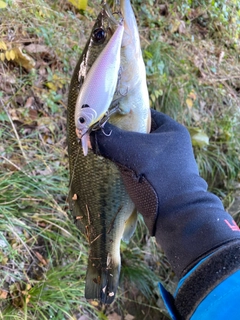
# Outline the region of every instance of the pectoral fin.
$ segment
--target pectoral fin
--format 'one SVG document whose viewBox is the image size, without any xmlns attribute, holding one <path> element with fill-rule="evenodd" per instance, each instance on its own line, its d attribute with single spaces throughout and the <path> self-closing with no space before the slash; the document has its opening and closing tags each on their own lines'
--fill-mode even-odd
<svg viewBox="0 0 240 320">
<path fill-rule="evenodd" d="M 130 239 L 135 231 L 137 224 L 138 214 L 136 208 L 135 208 L 132 213 L 131 215 L 125 223 L 125 226 L 123 234 L 122 239 L 124 242 L 128 243 Z"/>
</svg>

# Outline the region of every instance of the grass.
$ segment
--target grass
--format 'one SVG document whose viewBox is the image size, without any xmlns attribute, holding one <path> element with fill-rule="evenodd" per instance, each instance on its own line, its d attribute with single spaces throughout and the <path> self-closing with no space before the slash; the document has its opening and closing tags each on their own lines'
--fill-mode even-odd
<svg viewBox="0 0 240 320">
<path fill-rule="evenodd" d="M 34 319 L 49 319 L 50 314 L 56 319 L 63 319 L 64 315 L 71 319 L 78 308 L 74 310 L 73 305 L 79 303 L 83 297 L 85 268 L 87 260 L 86 243 L 79 241 L 79 233 L 67 215 L 64 209 L 66 205 L 65 201 L 56 201 L 56 197 L 67 194 L 66 178 L 61 177 L 61 170 L 56 175 L 36 176 L 31 176 L 29 171 L 7 171 L 0 176 L 1 195 L 0 212 L 1 245 L 0 258 L 2 265 L 0 275 L 1 289 L 8 293 L 6 299 L 0 300 L 2 313 L 4 320 L 15 314 L 18 308 L 21 317 L 26 319 L 30 316 Z"/>
<path fill-rule="evenodd" d="M 182 10 L 185 2 L 177 3 L 178 7 L 169 5 L 168 14 L 164 13 L 158 22 L 156 22 L 156 11 L 149 9 L 140 24 L 149 24 L 150 19 L 155 22 L 155 28 L 145 31 L 144 35 L 153 39 L 150 44 L 146 41 L 144 48 L 144 57 L 146 66 L 151 105 L 155 109 L 166 113 L 187 126 L 195 128 L 204 134 L 209 138 L 210 144 L 199 145 L 193 140 L 197 144 L 194 148 L 195 153 L 201 175 L 206 179 L 209 185 L 209 189 L 221 196 L 231 191 L 232 181 L 239 179 L 239 173 L 240 161 L 239 157 L 240 147 L 240 133 L 239 129 L 240 121 L 239 107 L 240 103 L 239 86 L 240 73 L 239 62 L 239 40 L 240 30 L 236 25 L 237 39 L 228 36 L 229 27 L 223 17 L 217 22 L 222 23 L 221 33 L 224 32 L 225 46 L 223 48 L 222 42 L 210 36 L 209 32 L 214 29 L 216 18 L 209 20 L 203 36 L 201 32 L 201 26 L 195 19 L 190 22 L 187 9 Z M 178 24 L 172 30 L 173 17 L 175 22 L 182 22 L 184 26 L 181 30 Z M 211 9 L 209 4 L 206 9 L 209 15 L 214 15 L 216 8 Z M 189 1 L 187 7 L 197 14 L 195 7 Z M 156 27 L 160 22 L 161 32 Z M 231 2 L 230 6 L 238 5 Z"/>
<path fill-rule="evenodd" d="M 172 293 L 177 282 L 165 256 L 150 237 L 141 218 L 137 230 L 130 244 L 121 246 L 122 264 L 121 283 L 115 303 L 109 308 L 84 300 L 84 280 L 87 262 L 87 242 L 73 223 L 67 201 L 69 175 L 66 140 L 66 107 L 68 87 L 73 69 L 89 35 L 90 30 L 99 8 L 98 1 L 89 1 L 89 10 L 82 15 L 65 1 L 24 0 L 20 2 L 10 0 L 1 19 L 0 33 L 7 49 L 1 49 L 5 59 L 0 66 L 0 261 L 0 319 L 79 319 L 83 314 L 92 319 L 109 319 L 116 311 L 123 319 L 131 313 L 138 319 L 145 315 L 146 319 L 166 318 L 159 312 L 165 310 L 159 297 L 157 284 L 160 279 Z M 240 153 L 239 110 L 240 101 L 239 88 L 239 31 L 237 23 L 239 16 L 238 2 L 217 2 L 213 7 L 205 1 L 199 2 L 200 11 L 189 1 L 173 1 L 159 11 L 154 10 L 153 0 L 142 1 L 134 0 L 133 2 L 139 25 L 152 107 L 167 113 L 186 125 L 200 130 L 209 137 L 209 145 L 195 146 L 194 150 L 201 174 L 209 182 L 209 187 L 223 199 L 226 207 L 230 206 L 236 197 L 235 186 L 239 181 Z M 19 64 L 15 58 L 7 60 L 5 53 L 23 45 L 23 53 L 36 62 L 35 70 L 30 71 Z M 161 1 L 155 1 L 155 5 L 162 5 Z M 221 7 L 223 15 L 217 15 Z M 179 29 L 179 20 L 184 29 Z M 231 20 L 234 11 L 237 15 Z"/>
<path fill-rule="evenodd" d="M 21 20 L 21 30 L 16 29 L 15 38 L 11 43 L 4 39 L 9 51 L 23 42 L 41 44 L 43 48 L 35 47 L 40 51 L 30 54 L 40 66 L 35 71 L 27 72 L 14 61 L 5 60 L 1 68 L 1 75 L 5 80 L 4 85 L 1 89 L 0 129 L 1 151 L 0 201 L 0 319 L 76 319 L 85 314 L 91 319 L 105 319 L 116 309 L 124 314 L 126 301 L 130 301 L 130 297 L 119 292 L 119 297 L 114 305 L 109 308 L 87 302 L 84 298 L 85 275 L 87 262 L 87 244 L 85 239 L 76 228 L 72 221 L 67 202 L 69 176 L 66 143 L 66 112 L 67 90 L 73 68 L 86 40 L 85 31 L 91 23 L 91 13 L 87 19 L 82 16 L 75 17 L 74 8 L 63 3 L 51 3 L 51 7 L 46 1 L 38 1 L 14 3 L 6 9 L 8 17 L 2 25 L 2 34 L 7 34 L 8 27 Z M 150 280 L 139 284 L 138 296 L 142 296 L 145 302 L 145 308 L 161 309 L 150 305 L 148 300 L 152 284 Z M 147 264 L 142 260 L 140 269 L 135 271 L 141 276 L 143 269 L 147 280 Z M 134 287 L 134 279 L 126 272 L 123 283 L 129 278 Z M 157 277 L 152 271 L 150 278 L 156 282 Z M 125 254 L 123 249 L 123 271 Z M 69 61 L 70 56 L 74 57 Z"/>
</svg>

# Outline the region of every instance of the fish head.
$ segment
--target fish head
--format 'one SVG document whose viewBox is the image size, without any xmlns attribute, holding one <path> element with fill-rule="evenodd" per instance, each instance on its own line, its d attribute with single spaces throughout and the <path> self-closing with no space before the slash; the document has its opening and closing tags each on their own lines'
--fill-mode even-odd
<svg viewBox="0 0 240 320">
<path fill-rule="evenodd" d="M 84 81 L 89 70 L 97 58 L 105 47 L 117 28 L 119 24 L 117 20 L 113 15 L 108 5 L 106 3 L 102 5 L 102 9 L 98 15 L 93 27 L 88 41 L 85 47 L 81 58 L 82 58 L 78 72 L 78 80 L 80 87 Z"/>
<path fill-rule="evenodd" d="M 107 3 L 103 3 L 101 12 L 100 12 L 98 16 L 91 32 L 91 34 L 89 46 L 92 47 L 98 47 L 98 53 L 100 49 L 101 51 L 101 47 L 104 48 L 117 28 L 119 24 L 119 19 L 122 19 L 122 16 L 120 15 L 115 17 L 112 13 L 111 9 Z"/>
</svg>

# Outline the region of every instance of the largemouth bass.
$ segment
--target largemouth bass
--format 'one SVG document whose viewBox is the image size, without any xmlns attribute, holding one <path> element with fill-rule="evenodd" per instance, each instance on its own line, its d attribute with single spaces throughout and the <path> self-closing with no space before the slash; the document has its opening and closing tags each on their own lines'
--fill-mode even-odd
<svg viewBox="0 0 240 320">
<path fill-rule="evenodd" d="M 118 286 L 120 270 L 120 240 L 129 241 L 135 229 L 137 221 L 137 213 L 134 205 L 127 193 L 117 167 L 107 159 L 97 156 L 90 149 L 85 157 L 81 145 L 77 139 L 75 121 L 75 108 L 79 93 L 88 73 L 94 62 L 104 49 L 119 25 L 117 17 L 113 16 L 108 6 L 104 4 L 92 30 L 91 35 L 75 68 L 70 85 L 68 104 L 68 147 L 70 171 L 70 184 L 69 199 L 78 228 L 85 233 L 89 243 L 89 257 L 86 278 L 85 295 L 86 299 L 97 299 L 104 303 L 109 304 L 114 300 Z M 123 129 L 141 132 L 149 132 L 150 117 L 149 100 L 146 83 L 145 68 L 142 57 L 137 26 L 133 11 L 129 0 L 121 0 L 121 12 L 124 19 L 124 31 L 121 52 L 121 71 L 115 94 L 111 105 L 115 107 L 117 102 L 120 112 L 116 112 L 110 117 L 110 121 Z"/>
</svg>

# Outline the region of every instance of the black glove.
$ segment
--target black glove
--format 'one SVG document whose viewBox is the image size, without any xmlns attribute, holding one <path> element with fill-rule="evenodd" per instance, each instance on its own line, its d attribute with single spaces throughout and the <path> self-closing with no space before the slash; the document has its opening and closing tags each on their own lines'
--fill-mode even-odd
<svg viewBox="0 0 240 320">
<path fill-rule="evenodd" d="M 240 238 L 240 232 L 236 231 L 236 228 L 230 215 L 225 212 L 220 199 L 207 191 L 207 183 L 200 177 L 192 148 L 190 136 L 186 128 L 162 113 L 152 111 L 152 129 L 150 135 L 122 130 L 108 123 L 104 126 L 104 131 L 99 130 L 91 133 L 90 139 L 94 152 L 113 161 L 119 168 L 127 190 L 138 210 L 142 214 L 149 229 L 163 249 L 173 269 L 178 277 L 182 277 L 189 270 L 200 260 L 223 245 Z M 111 133 L 108 137 L 104 132 Z"/>
</svg>

